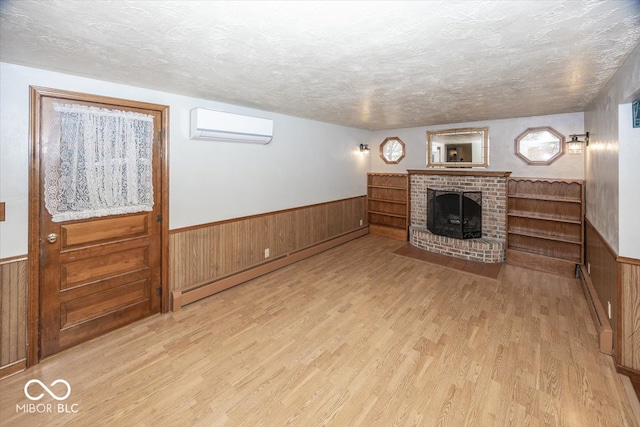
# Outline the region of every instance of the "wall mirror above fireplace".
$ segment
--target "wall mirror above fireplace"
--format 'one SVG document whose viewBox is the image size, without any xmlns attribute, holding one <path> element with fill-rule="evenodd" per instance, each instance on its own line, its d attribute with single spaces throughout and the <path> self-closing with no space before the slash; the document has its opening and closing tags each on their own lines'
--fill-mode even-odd
<svg viewBox="0 0 640 427">
<path fill-rule="evenodd" d="M 488 167 L 489 147 L 489 127 L 480 127 L 478 128 L 466 128 L 431 131 L 427 131 L 427 167 Z"/>
<path fill-rule="evenodd" d="M 405 146 L 404 142 L 397 137 L 387 137 L 381 144 L 379 153 L 381 158 L 388 164 L 396 164 L 400 162 L 405 156 Z"/>
<path fill-rule="evenodd" d="M 515 154 L 529 165 L 549 165 L 564 154 L 565 146 L 565 137 L 553 128 L 549 127 L 536 127 L 532 128 L 528 128 L 515 139 Z"/>
</svg>

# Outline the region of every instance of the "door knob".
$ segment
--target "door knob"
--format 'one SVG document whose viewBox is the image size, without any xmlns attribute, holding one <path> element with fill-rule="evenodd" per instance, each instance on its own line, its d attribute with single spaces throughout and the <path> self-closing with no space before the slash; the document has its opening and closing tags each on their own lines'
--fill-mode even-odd
<svg viewBox="0 0 640 427">
<path fill-rule="evenodd" d="M 51 244 L 56 242 L 59 236 L 55 233 L 50 233 L 52 234 L 47 235 L 46 239 L 48 243 L 52 243 Z"/>
</svg>

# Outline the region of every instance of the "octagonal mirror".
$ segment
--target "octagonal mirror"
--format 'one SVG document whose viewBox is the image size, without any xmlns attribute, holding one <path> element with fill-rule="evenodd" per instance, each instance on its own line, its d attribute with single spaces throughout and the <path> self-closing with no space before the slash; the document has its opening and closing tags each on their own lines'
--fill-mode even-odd
<svg viewBox="0 0 640 427">
<path fill-rule="evenodd" d="M 554 129 L 550 127 L 536 127 L 532 128 L 528 128 L 515 139 L 515 154 L 529 165 L 549 165 L 564 154 L 565 145 L 564 147 L 565 137 Z"/>
<path fill-rule="evenodd" d="M 388 164 L 397 164 L 404 158 L 405 154 L 405 144 L 397 137 L 388 137 L 381 143 L 380 148 L 380 157 Z"/>
</svg>

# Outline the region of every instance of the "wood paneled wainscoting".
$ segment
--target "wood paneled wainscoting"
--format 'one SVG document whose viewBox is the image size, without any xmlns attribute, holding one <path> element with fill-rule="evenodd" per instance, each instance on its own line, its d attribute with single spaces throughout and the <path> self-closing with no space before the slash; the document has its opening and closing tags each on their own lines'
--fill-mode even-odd
<svg viewBox="0 0 640 427">
<path fill-rule="evenodd" d="M 172 310 L 176 311 L 182 306 L 234 286 L 312 255 L 368 233 L 366 195 L 352 198 L 217 222 L 170 231 L 170 286 L 172 297 Z"/>
<path fill-rule="evenodd" d="M 600 317 L 608 317 L 608 305 L 611 304 L 611 315 L 610 326 L 613 335 L 612 350 L 618 372 L 630 377 L 636 393 L 640 398 L 640 338 L 638 334 L 640 330 L 640 260 L 621 257 L 612 249 L 591 223 L 586 219 L 586 267 L 582 269 L 584 274 L 593 285 L 594 293 L 594 306 L 602 306 Z"/>
<path fill-rule="evenodd" d="M 0 260 L 0 379 L 26 368 L 26 306 L 27 284 L 27 256 Z"/>
</svg>

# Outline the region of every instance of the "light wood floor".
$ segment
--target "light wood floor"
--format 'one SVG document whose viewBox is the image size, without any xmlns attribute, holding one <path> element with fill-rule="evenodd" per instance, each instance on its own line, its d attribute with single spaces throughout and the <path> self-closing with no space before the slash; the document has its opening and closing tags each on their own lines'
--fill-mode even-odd
<svg viewBox="0 0 640 427">
<path fill-rule="evenodd" d="M 31 369 L 0 381 L 0 424 L 10 426 L 62 425 L 233 426 L 377 426 L 543 426 L 629 426 L 638 425 L 611 358 L 598 352 L 595 331 L 578 281 L 506 265 L 499 280 L 487 279 L 390 253 L 404 243 L 367 236 L 181 309 L 178 313 L 158 315 L 53 356 Z M 40 379 L 47 386 L 57 379 L 67 380 L 73 389 L 64 404 L 78 413 L 56 413 L 58 402 L 45 393 L 40 405 L 52 404 L 54 413 L 32 414 L 16 411 L 16 405 L 28 404 L 23 389 L 29 379 Z M 45 391 L 35 383 L 28 390 L 33 396 Z M 50 388 L 62 396 L 66 388 L 59 384 Z"/>
</svg>

